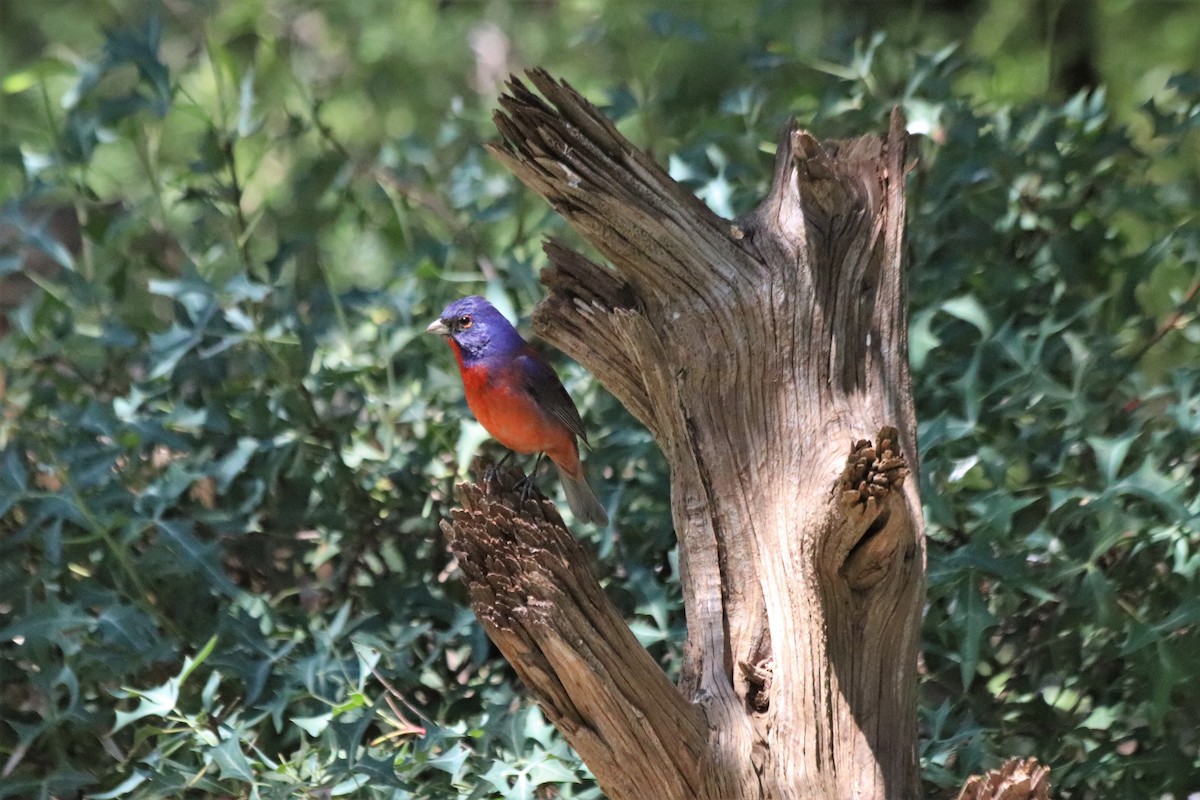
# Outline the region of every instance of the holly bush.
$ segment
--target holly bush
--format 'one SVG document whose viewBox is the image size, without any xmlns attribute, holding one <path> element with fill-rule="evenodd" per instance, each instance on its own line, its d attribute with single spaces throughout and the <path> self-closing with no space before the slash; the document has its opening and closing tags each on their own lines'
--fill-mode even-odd
<svg viewBox="0 0 1200 800">
<path fill-rule="evenodd" d="M 789 114 L 824 138 L 883 130 L 891 106 L 903 107 L 916 138 L 910 184 L 911 341 L 930 552 L 920 752 L 930 795 L 951 796 L 967 775 L 1025 753 L 1050 764 L 1061 797 L 1181 797 L 1200 789 L 1194 718 L 1199 702 L 1200 328 L 1193 313 L 1200 277 L 1199 81 L 1180 74 L 1140 108 L 1113 108 L 1104 90 L 1002 103 L 976 93 L 989 69 L 961 46 L 927 47 L 871 35 L 814 46 L 811 32 L 792 35 L 771 3 L 733 24 L 649 9 L 597 17 L 588 4 L 521 16 L 499 4 L 488 24 L 466 9 L 412 3 L 165 5 L 152 14 L 121 5 L 11 12 L 0 139 L 0 653 L 0 797 L 181 797 L 598 798 L 584 767 L 530 701 L 473 619 L 438 525 L 476 452 L 500 453 L 468 416 L 451 354 L 422 329 L 451 298 L 478 291 L 522 321 L 540 296 L 541 237 L 571 233 L 484 153 L 496 91 L 493 64 L 543 63 L 569 78 L 720 214 L 743 213 L 766 190 L 774 135 Z M 684 633 L 664 464 L 647 433 L 575 364 L 556 360 L 592 434 L 588 464 L 614 522 L 605 530 L 584 529 L 609 592 L 664 668 L 676 668 Z M 514 55 L 504 30 L 524 30 Z"/>
</svg>

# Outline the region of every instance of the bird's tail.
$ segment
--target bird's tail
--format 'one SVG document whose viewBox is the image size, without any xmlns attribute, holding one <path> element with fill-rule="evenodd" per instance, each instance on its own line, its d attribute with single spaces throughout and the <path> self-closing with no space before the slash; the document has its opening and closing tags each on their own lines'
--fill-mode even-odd
<svg viewBox="0 0 1200 800">
<path fill-rule="evenodd" d="M 555 461 L 568 503 L 574 516 L 581 521 L 594 524 L 598 526 L 606 526 L 608 522 L 608 515 L 587 482 L 581 464 L 574 470 L 578 475 L 573 475 Z"/>
</svg>

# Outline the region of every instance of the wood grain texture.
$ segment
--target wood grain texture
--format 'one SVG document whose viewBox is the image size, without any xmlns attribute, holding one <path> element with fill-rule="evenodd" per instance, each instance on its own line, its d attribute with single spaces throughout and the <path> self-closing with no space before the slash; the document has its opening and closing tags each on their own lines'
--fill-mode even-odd
<svg viewBox="0 0 1200 800">
<path fill-rule="evenodd" d="M 589 566 L 591 556 L 569 533 L 553 504 L 534 490 L 525 500 L 515 484 L 521 473 L 512 468 L 492 481 L 459 485 L 461 505 L 442 526 L 463 571 L 471 603 L 487 633 L 526 684 L 534 690 L 548 719 L 556 725 L 593 771 L 612 799 L 695 797 L 705 736 L 702 716 L 678 692 L 639 642 L 601 589 Z"/>
<path fill-rule="evenodd" d="M 603 266 L 554 241 L 546 243 L 548 296 L 534 313 L 535 330 L 587 367 L 651 431 L 671 466 L 673 518 L 679 543 L 688 637 L 681 681 L 671 692 L 696 711 L 702 740 L 693 775 L 671 783 L 681 793 L 642 793 L 654 798 L 910 798 L 920 794 L 916 754 L 916 658 L 924 580 L 924 538 L 917 487 L 916 427 L 907 362 L 907 299 L 903 267 L 905 132 L 902 116 L 894 113 L 887 134 L 829 143 L 791 125 L 780 137 L 771 192 L 755 210 L 733 221 L 722 220 L 629 142 L 571 87 L 535 70 L 529 82 L 512 81 L 495 118 L 502 140 L 490 149 L 527 185 L 545 198 L 609 263 Z M 514 664 L 543 703 L 573 677 L 514 651 Z M 592 766 L 610 798 L 625 794 Z M 465 549 L 462 563 L 483 558 L 487 548 Z M 568 619 L 573 612 L 555 607 L 547 613 Z M 583 580 L 575 572 L 543 580 Z M 584 590 L 564 589 L 556 604 Z M 510 613 L 496 605 L 495 620 Z"/>
<path fill-rule="evenodd" d="M 1050 768 L 1039 764 L 1035 758 L 1012 758 L 999 768 L 982 775 L 974 776 L 968 780 L 958 796 L 958 800 L 1049 800 L 1050 787 L 1049 782 Z"/>
</svg>

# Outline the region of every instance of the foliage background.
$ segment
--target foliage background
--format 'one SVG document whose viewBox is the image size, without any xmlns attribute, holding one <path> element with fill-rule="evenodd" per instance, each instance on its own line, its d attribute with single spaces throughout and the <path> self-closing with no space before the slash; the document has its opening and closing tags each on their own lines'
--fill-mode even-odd
<svg viewBox="0 0 1200 800">
<path fill-rule="evenodd" d="M 295 0 L 17 2 L 0 6 L 0 797 L 598 797 L 582 766 L 524 696 L 469 614 L 438 527 L 456 479 L 485 438 L 467 416 L 450 354 L 420 330 L 449 299 L 478 290 L 524 321 L 539 296 L 540 238 L 561 223 L 482 153 L 501 77 L 536 64 L 570 80 L 722 214 L 744 212 L 765 189 L 774 134 L 789 114 L 825 137 L 881 130 L 891 105 L 902 104 L 920 141 L 910 189 L 913 308 L 912 344 L 931 546 L 920 749 L 930 796 L 950 796 L 967 775 L 1023 753 L 1051 764 L 1060 797 L 1185 797 L 1200 790 L 1200 632 L 1200 375 L 1198 371 L 1200 12 L 1191 1 L 965 0 L 863 4 L 763 2 L 731 17 L 720 4 L 560 2 L 299 2 Z M 590 466 L 615 519 L 611 529 L 578 531 L 594 544 L 610 591 L 647 647 L 673 669 L 682 632 L 663 462 L 644 431 L 574 364 L 557 362 L 594 435 Z"/>
</svg>

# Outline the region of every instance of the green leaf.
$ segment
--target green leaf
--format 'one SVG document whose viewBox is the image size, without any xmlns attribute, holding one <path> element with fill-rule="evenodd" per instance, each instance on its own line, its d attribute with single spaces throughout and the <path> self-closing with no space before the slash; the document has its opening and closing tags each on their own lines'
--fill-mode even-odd
<svg viewBox="0 0 1200 800">
<path fill-rule="evenodd" d="M 1180 502 L 1179 493 L 1181 488 L 1179 483 L 1163 474 L 1154 463 L 1152 456 L 1147 455 L 1137 470 L 1116 481 L 1110 486 L 1108 491 L 1117 495 L 1132 495 L 1141 497 L 1158 505 L 1175 519 L 1187 519 L 1195 516 Z"/>
<path fill-rule="evenodd" d="M 332 620 L 331 619 L 326 630 L 327 635 L 330 641 L 337 640 L 345 632 L 350 619 L 352 608 L 351 602 L 347 599 L 338 609 Z"/>
<path fill-rule="evenodd" d="M 574 770 L 564 764 L 558 759 L 543 753 L 541 757 L 530 764 L 527 771 L 530 781 L 534 787 L 549 783 L 577 783 L 579 779 Z"/>
<path fill-rule="evenodd" d="M 20 616 L 0 631 L 0 642 L 37 641 L 60 641 L 66 639 L 71 633 L 91 631 L 97 624 L 96 618 L 74 604 L 65 604 L 55 595 L 50 595 L 46 601 L 28 606 Z"/>
<path fill-rule="evenodd" d="M 27 472 L 21 456 L 16 447 L 9 447 L 4 450 L 3 459 L 3 469 L 0 469 L 0 486 L 4 486 L 4 492 L 0 496 L 0 503 L 5 498 L 9 498 L 9 503 L 0 508 L 0 514 L 4 513 L 11 504 L 16 501 L 18 495 L 26 489 L 27 483 Z"/>
<path fill-rule="evenodd" d="M 371 705 L 358 714 L 344 714 L 338 718 L 338 710 L 334 709 L 335 719 L 330 725 L 339 748 L 350 755 L 350 760 L 354 761 L 362 748 L 368 731 L 376 722 L 375 706 Z"/>
<path fill-rule="evenodd" d="M 146 648 L 148 643 L 155 640 L 157 632 L 152 619 L 142 610 L 133 606 L 115 603 L 104 608 L 97 617 L 97 633 L 106 641 L 128 651 L 134 652 Z"/>
<path fill-rule="evenodd" d="M 1083 727 L 1098 730 L 1109 730 L 1112 726 L 1120 717 L 1116 710 L 1109 706 L 1097 706 L 1081 724 Z"/>
<path fill-rule="evenodd" d="M 369 776 L 360 774 L 354 775 L 342 781 L 330 788 L 329 795 L 335 797 L 349 795 L 354 793 L 363 788 L 369 781 Z"/>
<path fill-rule="evenodd" d="M 365 753 L 355 764 L 355 771 L 369 778 L 373 784 L 399 788 L 405 785 L 396 773 L 395 758 L 377 758 Z"/>
<path fill-rule="evenodd" d="M 964 688 L 970 688 L 976 674 L 981 654 L 984 633 L 997 622 L 990 612 L 978 588 L 978 579 L 973 570 L 968 570 L 960 587 L 957 606 L 963 629 L 963 634 L 959 652 L 961 679 Z"/>
<path fill-rule="evenodd" d="M 1130 655 L 1155 642 L 1161 638 L 1161 633 L 1153 627 L 1144 623 L 1135 621 L 1129 626 L 1126 639 L 1120 651 L 1123 656 Z"/>
<path fill-rule="evenodd" d="M 201 336 L 193 330 L 185 328 L 175 322 L 168 331 L 150 336 L 152 365 L 149 378 L 154 379 L 166 376 L 172 373 L 181 359 L 201 342 Z"/>
<path fill-rule="evenodd" d="M 529 790 L 528 784 L 520 770 L 500 760 L 493 760 L 489 769 L 479 777 L 490 784 L 499 795 L 507 800 L 525 800 Z"/>
<path fill-rule="evenodd" d="M 180 559 L 182 563 L 204 575 L 213 589 L 228 597 L 235 597 L 239 591 L 220 567 L 219 548 L 214 544 L 201 542 L 192 533 L 194 526 L 190 521 L 170 520 L 158 520 L 156 524 L 158 529 L 163 535 L 163 540 Z"/>
<path fill-rule="evenodd" d="M 454 780 L 458 779 L 470 754 L 469 750 L 460 742 L 455 742 L 448 748 L 438 755 L 426 761 L 426 766 L 445 772 Z"/>
<path fill-rule="evenodd" d="M 359 668 L 357 684 L 358 689 L 361 693 L 366 683 L 371 677 L 382 656 L 381 652 L 378 648 L 356 641 L 351 643 L 358 660 Z"/>
<path fill-rule="evenodd" d="M 643 620 L 634 620 L 629 623 L 629 627 L 643 647 L 647 647 L 660 642 L 665 641 L 668 637 L 668 632 L 660 628 L 656 625 L 652 625 Z"/>
<path fill-rule="evenodd" d="M 1093 450 L 1102 473 L 1108 483 L 1112 483 L 1116 479 L 1125 460 L 1131 445 L 1138 438 L 1136 433 L 1117 438 L 1110 438 L 1095 436 L 1088 437 L 1087 441 Z"/>
<path fill-rule="evenodd" d="M 466 473 L 472 462 L 478 454 L 481 446 L 484 442 L 491 438 L 489 433 L 479 424 L 473 421 L 464 421 L 461 427 L 459 440 L 456 447 L 456 459 L 460 473 Z"/>
<path fill-rule="evenodd" d="M 234 449 L 228 453 L 217 462 L 210 474 L 215 479 L 219 492 L 226 492 L 235 477 L 243 471 L 259 447 L 259 441 L 251 437 L 240 437 Z"/>
<path fill-rule="evenodd" d="M 197 668 L 203 664 L 212 653 L 219 638 L 215 634 L 207 641 L 194 657 L 186 657 L 179 676 L 181 682 L 187 679 Z"/>
<path fill-rule="evenodd" d="M 110 800 L 130 794 L 134 790 L 145 782 L 150 776 L 144 772 L 136 771 L 112 789 L 106 792 L 95 794 L 86 794 L 86 800 Z"/>
<path fill-rule="evenodd" d="M 289 721 L 299 727 L 311 736 L 316 737 L 320 736 L 326 729 L 331 721 L 333 716 L 332 712 L 328 712 L 320 715 L 305 717 L 290 717 Z"/>
<path fill-rule="evenodd" d="M 219 776 L 220 780 L 234 779 L 253 784 L 256 778 L 250 761 L 241 749 L 241 742 L 237 737 L 231 736 L 209 750 L 208 755 L 219 768 Z"/>
<path fill-rule="evenodd" d="M 1165 619 L 1155 626 L 1156 630 L 1161 634 L 1166 635 L 1174 633 L 1182 628 L 1189 627 L 1200 623 L 1200 597 L 1190 597 L 1182 603 Z"/>
<path fill-rule="evenodd" d="M 983 305 L 972 295 L 963 295 L 943 302 L 939 309 L 972 325 L 978 329 L 983 339 L 987 339 L 992 335 L 993 326 Z"/>
<path fill-rule="evenodd" d="M 923 309 L 914 312 L 910 324 L 909 351 L 910 364 L 912 369 L 918 371 L 922 369 L 928 356 L 941 342 L 932 331 L 932 325 L 935 314 L 935 309 Z"/>
<path fill-rule="evenodd" d="M 130 723 L 151 715 L 164 716 L 172 712 L 178 701 L 181 680 L 177 675 L 160 686 L 142 692 L 131 689 L 124 690 L 130 694 L 139 698 L 138 708 L 131 712 L 117 711 L 113 732 L 118 731 Z"/>
</svg>

